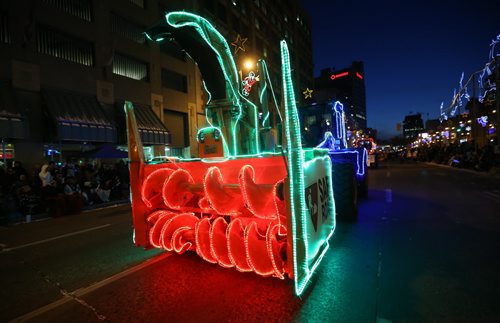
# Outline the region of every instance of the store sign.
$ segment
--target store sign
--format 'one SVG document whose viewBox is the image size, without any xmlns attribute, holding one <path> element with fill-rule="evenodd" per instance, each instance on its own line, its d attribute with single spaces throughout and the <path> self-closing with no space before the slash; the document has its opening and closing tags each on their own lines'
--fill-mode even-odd
<svg viewBox="0 0 500 323">
<path fill-rule="evenodd" d="M 330 76 L 331 80 L 334 80 L 341 77 L 347 76 L 350 73 L 348 72 L 342 72 L 344 73 L 334 74 L 333 74 Z"/>
</svg>

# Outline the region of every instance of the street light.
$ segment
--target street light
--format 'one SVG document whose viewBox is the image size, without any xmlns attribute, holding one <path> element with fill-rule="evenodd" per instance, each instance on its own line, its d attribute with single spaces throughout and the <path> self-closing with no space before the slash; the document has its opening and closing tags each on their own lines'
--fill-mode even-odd
<svg viewBox="0 0 500 323">
<path fill-rule="evenodd" d="M 243 65 L 245 69 L 249 70 L 253 69 L 255 64 L 253 60 L 248 59 L 246 60 L 245 60 Z"/>
</svg>

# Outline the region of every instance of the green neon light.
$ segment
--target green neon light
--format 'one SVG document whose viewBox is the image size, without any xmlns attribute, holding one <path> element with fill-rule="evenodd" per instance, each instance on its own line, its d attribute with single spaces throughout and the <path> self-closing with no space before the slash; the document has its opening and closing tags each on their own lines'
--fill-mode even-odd
<svg viewBox="0 0 500 323">
<path fill-rule="evenodd" d="M 233 160 L 251 158 L 257 158 L 274 157 L 281 156 L 281 152 L 262 152 L 259 154 L 255 154 L 241 155 L 229 157 L 219 158 L 186 158 L 175 156 L 157 156 L 158 158 L 162 158 L 166 160 L 170 160 L 176 162 L 189 162 L 200 161 L 206 163 L 218 163 Z M 151 161 L 153 162 L 148 162 L 148 164 L 160 164 L 164 161 Z"/>
<path fill-rule="evenodd" d="M 208 94 L 209 97 L 206 103 L 205 110 L 205 114 L 206 122 L 211 126 L 209 127 L 213 127 L 213 125 L 209 119 L 206 108 L 207 105 L 211 102 L 212 96 L 211 92 L 210 92 L 206 86 L 206 84 L 204 80 L 202 80 L 202 82 L 204 89 Z"/>
<path fill-rule="evenodd" d="M 256 154 L 259 154 L 260 152 L 259 142 L 258 125 L 258 109 L 256 105 L 252 102 L 247 99 L 246 97 L 242 96 L 240 97 L 245 100 L 250 106 L 253 110 L 254 120 L 254 134 L 256 149 Z"/>
<path fill-rule="evenodd" d="M 265 81 L 268 83 L 271 90 L 272 97 L 275 105 L 275 107 L 278 113 L 280 120 L 283 121 L 283 120 L 279 107 L 277 103 L 276 97 L 274 92 L 272 84 L 267 67 L 267 63 L 263 60 L 262 59 L 263 65 L 262 65 L 264 69 L 265 69 L 266 79 Z"/>
<path fill-rule="evenodd" d="M 263 102 L 264 93 L 265 94 L 267 94 L 267 83 L 265 78 L 264 81 L 264 87 L 261 92 L 260 94 L 260 98 L 259 98 L 261 105 Z M 265 123 L 269 117 L 269 110 L 268 110 L 265 117 L 263 119 L 262 123 L 262 127 L 266 126 L 265 125 Z M 266 64 L 264 60 L 260 60 L 261 62 L 261 66 L 264 66 Z M 264 72 L 267 79 L 267 72 L 268 71 Z M 263 68 L 264 71 L 264 67 Z"/>
<path fill-rule="evenodd" d="M 303 278 L 298 275 L 299 270 L 298 266 L 305 268 L 306 274 L 308 270 L 307 261 L 303 261 L 300 265 L 297 258 L 298 250 L 298 240 L 306 241 L 307 237 L 304 235 L 305 219 L 306 215 L 305 208 L 306 203 L 304 193 L 304 158 L 300 138 L 300 126 L 295 103 L 295 97 L 291 75 L 291 71 L 288 48 L 285 41 L 281 41 L 280 45 L 281 49 L 282 75 L 285 109 L 285 125 L 289 174 L 290 181 L 289 198 L 291 206 L 292 227 L 293 261 L 294 279 L 295 291 L 297 295 L 301 294 L 305 286 Z M 297 228 L 297 216 L 301 219 L 301 228 Z M 304 250 L 304 254 L 307 255 L 307 244 L 302 244 Z"/>
<path fill-rule="evenodd" d="M 304 153 L 311 152 L 315 150 L 309 150 L 305 151 L 302 149 L 300 131 L 300 123 L 295 102 L 295 95 L 291 75 L 291 71 L 288 48 L 286 42 L 282 40 L 281 45 L 282 71 L 285 114 L 285 118 L 284 122 L 286 135 L 288 164 L 288 174 L 290 181 L 289 195 L 291 219 L 292 223 L 292 245 L 295 294 L 299 295 L 303 292 L 314 271 L 319 264 L 329 246 L 328 240 L 334 232 L 335 223 L 333 218 L 333 228 L 329 233 L 327 238 L 316 241 L 313 245 L 309 246 L 310 240 L 308 236 L 308 221 L 309 213 L 305 199 L 305 171 L 319 160 L 326 166 L 325 170 L 329 188 L 328 205 L 331 216 L 334 216 L 333 194 L 331 176 L 331 162 L 328 156 L 322 151 L 318 150 L 323 156 L 316 157 L 306 163 L 304 161 Z M 309 254 L 310 250 L 320 254 Z M 314 259 L 310 266 L 309 259 Z M 299 252 L 301 256 L 299 260 Z"/>
<path fill-rule="evenodd" d="M 226 90 L 228 90 L 228 95 L 234 105 L 238 107 L 238 113 L 233 126 L 230 130 L 233 143 L 232 151 L 230 151 L 231 155 L 237 155 L 238 151 L 237 147 L 238 143 L 237 138 L 236 129 L 242 115 L 242 109 L 239 92 L 239 80 L 236 66 L 229 47 L 225 39 L 213 26 L 209 21 L 197 15 L 185 12 L 171 12 L 166 15 L 166 20 L 168 24 L 175 28 L 187 27 L 193 27 L 200 35 L 214 52 L 216 53 L 217 59 L 223 72 L 226 82 Z"/>
<path fill-rule="evenodd" d="M 211 102 L 212 96 L 211 92 L 210 92 L 206 86 L 206 84 L 204 80 L 202 80 L 202 83 L 205 91 L 207 92 L 208 96 L 209 96 L 207 101 L 206 104 L 207 105 Z"/>
</svg>

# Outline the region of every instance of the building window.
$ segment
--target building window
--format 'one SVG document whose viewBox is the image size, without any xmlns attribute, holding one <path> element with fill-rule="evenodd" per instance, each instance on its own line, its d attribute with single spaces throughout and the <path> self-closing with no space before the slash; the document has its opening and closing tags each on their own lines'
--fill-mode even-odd
<svg viewBox="0 0 500 323">
<path fill-rule="evenodd" d="M 67 13 L 84 20 L 88 21 L 92 21 L 92 0 L 42 0 L 47 4 Z"/>
<path fill-rule="evenodd" d="M 143 45 L 146 41 L 144 32 L 145 28 L 138 25 L 124 18 L 113 13 L 111 13 L 111 28 L 112 32 L 127 38 L 135 42 Z"/>
<path fill-rule="evenodd" d="M 210 13 L 215 14 L 215 4 L 214 0 L 206 0 L 205 5 L 205 7 Z"/>
<path fill-rule="evenodd" d="M 38 25 L 36 34 L 37 48 L 38 52 L 87 66 L 94 66 L 93 44 L 87 41 L 82 40 L 51 29 L 50 28 Z"/>
<path fill-rule="evenodd" d="M 255 26 L 257 30 L 260 30 L 260 23 L 258 17 L 255 17 Z"/>
<path fill-rule="evenodd" d="M 148 82 L 149 80 L 148 63 L 129 57 L 118 54 L 115 54 L 113 62 L 113 73 L 119 75 L 137 80 Z"/>
<path fill-rule="evenodd" d="M 164 53 L 169 56 L 176 58 L 182 61 L 186 61 L 186 57 L 185 53 L 176 43 L 169 41 L 163 41 L 159 43 L 160 45 L 160 51 Z"/>
<path fill-rule="evenodd" d="M 11 37 L 8 22 L 8 17 L 6 14 L 2 13 L 0 13 L 0 42 L 7 43 L 11 43 Z"/>
<path fill-rule="evenodd" d="M 222 3 L 218 2 L 217 5 L 217 17 L 222 21 L 225 23 L 227 22 L 227 17 L 226 8 Z"/>
<path fill-rule="evenodd" d="M 187 93 L 187 80 L 186 76 L 170 70 L 166 69 L 162 69 L 161 76 L 162 86 L 166 88 L 171 89 L 182 92 Z"/>
<path fill-rule="evenodd" d="M 130 0 L 128 1 L 136 5 L 141 8 L 144 8 L 144 0 Z"/>
<path fill-rule="evenodd" d="M 264 15 L 267 15 L 267 6 L 263 3 L 261 7 L 261 9 Z"/>
</svg>

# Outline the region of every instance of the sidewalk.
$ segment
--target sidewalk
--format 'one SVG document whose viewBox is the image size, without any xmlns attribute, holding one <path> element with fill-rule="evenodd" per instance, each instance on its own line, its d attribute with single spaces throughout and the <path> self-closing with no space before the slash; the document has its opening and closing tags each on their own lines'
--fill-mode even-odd
<svg viewBox="0 0 500 323">
<path fill-rule="evenodd" d="M 477 175 L 482 176 L 493 178 L 500 179 L 500 169 L 496 169 L 494 168 L 488 172 L 484 172 L 478 171 L 472 169 L 462 168 L 453 167 L 448 165 L 436 163 L 434 162 L 422 162 L 425 164 L 444 168 L 453 169 L 459 171 L 465 172 Z"/>
<path fill-rule="evenodd" d="M 54 217 L 49 216 L 46 212 L 42 213 L 27 215 L 22 214 L 20 211 L 16 213 L 12 213 L 9 215 L 5 224 L 0 224 L 0 227 L 7 227 L 27 223 L 38 221 L 41 221 L 53 218 Z M 130 205 L 130 201 L 125 199 L 123 200 L 118 200 L 106 202 L 90 205 L 84 206 L 79 214 L 84 213 L 115 207 L 121 206 Z M 70 217 L 77 214 L 69 214 L 62 217 Z"/>
</svg>

